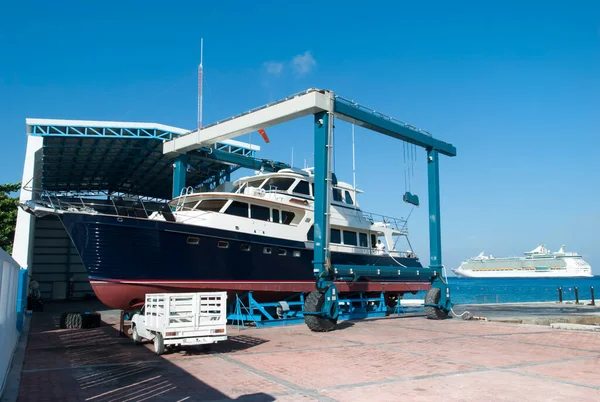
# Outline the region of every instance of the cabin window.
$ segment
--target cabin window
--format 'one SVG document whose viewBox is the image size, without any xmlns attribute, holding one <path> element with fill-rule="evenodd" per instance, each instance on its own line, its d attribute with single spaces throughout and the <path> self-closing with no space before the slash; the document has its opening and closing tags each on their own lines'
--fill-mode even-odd
<svg viewBox="0 0 600 402">
<path fill-rule="evenodd" d="M 296 215 L 292 212 L 286 211 L 281 211 L 281 223 L 288 225 L 292 222 L 295 216 Z"/>
<path fill-rule="evenodd" d="M 315 190 L 314 183 L 309 184 L 311 185 L 311 191 L 313 198 L 315 194 Z"/>
<path fill-rule="evenodd" d="M 225 213 L 228 214 L 243 217 L 248 217 L 248 204 L 237 201 L 233 201 L 226 210 Z"/>
<path fill-rule="evenodd" d="M 335 201 L 342 202 L 342 194 L 341 189 L 337 188 L 333 188 L 333 200 Z"/>
<path fill-rule="evenodd" d="M 184 203 L 183 208 L 184 211 L 189 210 L 193 210 L 196 205 L 198 202 L 198 200 L 193 200 L 195 201 L 189 201 Z"/>
<path fill-rule="evenodd" d="M 264 181 L 264 179 L 261 179 L 257 180 L 252 180 L 247 182 L 247 187 L 253 187 L 258 188 Z"/>
<path fill-rule="evenodd" d="M 299 250 L 295 250 L 294 252 L 293 250 L 293 257 L 299 257 L 301 256 L 301 252 Z"/>
<path fill-rule="evenodd" d="M 372 234 L 371 235 L 371 247 L 374 248 L 376 247 L 376 235 Z"/>
<path fill-rule="evenodd" d="M 228 200 L 212 200 L 206 199 L 208 200 L 202 200 L 198 209 L 205 210 L 203 211 L 208 211 L 219 212 Z"/>
<path fill-rule="evenodd" d="M 199 238 L 195 237 L 188 237 L 187 239 L 187 243 L 190 244 L 195 245 L 199 244 Z"/>
<path fill-rule="evenodd" d="M 271 247 L 264 247 L 263 249 L 263 253 L 266 254 L 271 254 L 272 250 L 271 251 Z"/>
<path fill-rule="evenodd" d="M 310 241 L 314 241 L 314 226 L 315 225 L 311 226 L 307 234 L 307 240 Z"/>
<path fill-rule="evenodd" d="M 295 179 L 289 178 L 270 178 L 265 184 L 263 187 L 266 190 L 272 190 L 287 191 L 293 183 L 294 183 Z"/>
<path fill-rule="evenodd" d="M 349 191 L 345 191 L 345 201 L 347 204 L 354 205 L 354 201 L 353 200 L 350 192 Z"/>
<path fill-rule="evenodd" d="M 331 229 L 330 236 L 330 242 L 333 243 L 341 244 L 341 231 L 338 229 Z"/>
<path fill-rule="evenodd" d="M 278 255 L 281 256 L 286 256 L 287 254 L 287 250 L 285 249 L 279 248 L 278 251 Z"/>
<path fill-rule="evenodd" d="M 362 247 L 368 247 L 368 241 L 367 234 L 363 233 L 359 233 L 359 246 Z"/>
<path fill-rule="evenodd" d="M 269 221 L 270 216 L 270 212 L 269 208 L 261 206 L 256 205 L 252 205 L 250 206 L 251 210 L 251 218 L 265 221 Z"/>
<path fill-rule="evenodd" d="M 274 209 L 272 211 L 272 221 L 276 223 L 278 223 L 280 222 L 279 211 L 280 210 Z"/>
<path fill-rule="evenodd" d="M 217 244 L 218 248 L 228 248 L 229 244 L 227 241 L 221 241 L 223 240 L 217 242 L 219 243 Z"/>
<path fill-rule="evenodd" d="M 251 249 L 250 245 L 246 243 L 242 243 L 240 247 L 241 251 L 250 251 Z"/>
<path fill-rule="evenodd" d="M 301 180 L 296 186 L 293 190 L 294 193 L 302 194 L 306 195 L 310 195 L 309 190 L 309 184 L 307 181 Z"/>
<path fill-rule="evenodd" d="M 344 244 L 348 245 L 352 245 L 356 246 L 357 244 L 357 232 L 345 231 L 343 232 Z"/>
</svg>

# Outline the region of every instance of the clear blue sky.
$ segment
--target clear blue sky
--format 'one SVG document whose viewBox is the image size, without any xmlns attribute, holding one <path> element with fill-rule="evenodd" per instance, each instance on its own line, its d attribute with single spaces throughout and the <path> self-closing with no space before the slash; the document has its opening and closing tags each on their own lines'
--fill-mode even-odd
<svg viewBox="0 0 600 402">
<path fill-rule="evenodd" d="M 204 120 L 205 124 L 311 87 L 331 89 L 344 96 L 425 129 L 457 147 L 458 157 L 441 159 L 443 244 L 447 268 L 456 267 L 462 259 L 484 251 L 497 255 L 517 255 L 543 242 L 554 251 L 563 243 L 584 255 L 599 275 L 600 170 L 600 3 L 593 1 L 502 1 L 358 2 L 346 1 L 310 2 L 199 2 L 39 2 L 0 4 L 0 99 L 1 155 L 0 183 L 21 180 L 26 140 L 25 117 L 157 122 L 192 129 L 196 123 L 196 74 L 200 36 L 205 37 L 205 73 Z M 357 128 L 357 184 L 365 192 L 359 200 L 364 209 L 404 217 L 411 209 L 400 200 L 405 188 L 402 143 Z M 264 144 L 256 132 L 251 141 L 262 145 L 261 156 L 290 162 L 293 146 L 296 166 L 303 166 L 305 158 L 312 158 L 312 126 L 309 118 L 269 129 L 271 144 Z M 411 242 L 424 263 L 428 263 L 425 155 L 420 150 L 412 188 L 424 203 L 410 217 Z M 351 182 L 350 125 L 339 122 L 336 132 L 336 170 L 340 178 Z"/>
</svg>

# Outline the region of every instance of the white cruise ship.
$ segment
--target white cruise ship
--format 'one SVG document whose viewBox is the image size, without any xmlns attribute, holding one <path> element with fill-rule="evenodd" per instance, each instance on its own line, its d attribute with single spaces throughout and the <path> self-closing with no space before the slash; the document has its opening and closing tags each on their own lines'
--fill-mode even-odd
<svg viewBox="0 0 600 402">
<path fill-rule="evenodd" d="M 459 277 L 482 278 L 538 278 L 561 277 L 593 277 L 590 264 L 585 261 L 580 254 L 572 252 L 565 252 L 564 244 L 558 252 L 553 253 L 543 245 L 539 245 L 534 250 L 524 253 L 524 257 L 504 257 L 500 258 L 482 253 L 476 257 L 470 258 L 462 262 L 459 268 L 451 270 Z"/>
</svg>

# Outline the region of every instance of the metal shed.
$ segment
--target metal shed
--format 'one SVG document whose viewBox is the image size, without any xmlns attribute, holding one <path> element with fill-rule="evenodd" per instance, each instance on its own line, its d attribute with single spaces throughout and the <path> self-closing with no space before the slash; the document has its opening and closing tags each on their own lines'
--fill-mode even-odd
<svg viewBox="0 0 600 402">
<path fill-rule="evenodd" d="M 173 196 L 173 173 L 175 158 L 163 154 L 163 143 L 190 132 L 185 129 L 152 123 L 35 119 L 25 119 L 28 138 L 22 179 L 21 202 L 42 197 L 69 198 L 73 203 L 80 199 L 106 203 L 110 209 L 112 196 L 121 196 L 126 202 L 141 199 L 149 203 L 166 201 Z M 36 218 L 20 209 L 18 214 L 13 257 L 23 267 L 28 268 L 30 276 L 39 282 L 43 300 L 55 300 L 84 297 L 93 293 L 88 280 L 86 271 L 62 224 L 53 217 Z M 186 165 L 187 176 L 184 185 L 210 190 L 230 179 L 230 174 L 242 167 L 271 169 L 277 163 L 256 158 L 255 153 L 260 150 L 259 146 L 226 139 L 188 154 Z M 69 281 L 74 281 L 74 292 L 69 291 Z"/>
</svg>

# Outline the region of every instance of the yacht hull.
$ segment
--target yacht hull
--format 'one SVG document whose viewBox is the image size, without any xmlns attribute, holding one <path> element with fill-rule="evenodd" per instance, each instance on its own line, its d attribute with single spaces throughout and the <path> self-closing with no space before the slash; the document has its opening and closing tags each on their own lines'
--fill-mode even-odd
<svg viewBox="0 0 600 402">
<path fill-rule="evenodd" d="M 143 302 L 146 292 L 229 291 L 230 295 L 251 291 L 257 300 L 278 301 L 293 293 L 313 291 L 315 284 L 312 261 L 313 253 L 310 243 L 186 224 L 120 216 L 83 214 L 67 212 L 59 215 L 85 266 L 92 286 L 99 299 L 109 307 L 127 310 Z M 430 289 L 430 275 L 422 271 L 420 276 L 408 271 L 404 275 L 387 277 L 377 275 L 360 277 L 356 282 L 338 282 L 339 292 L 414 292 Z M 402 268 L 398 263 L 410 268 L 423 268 L 417 258 L 393 258 L 383 255 L 333 252 L 331 264 L 381 266 Z"/>
</svg>

